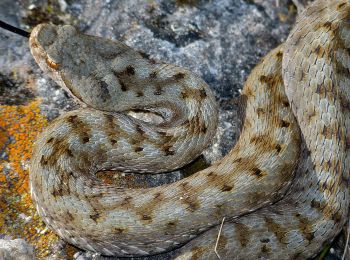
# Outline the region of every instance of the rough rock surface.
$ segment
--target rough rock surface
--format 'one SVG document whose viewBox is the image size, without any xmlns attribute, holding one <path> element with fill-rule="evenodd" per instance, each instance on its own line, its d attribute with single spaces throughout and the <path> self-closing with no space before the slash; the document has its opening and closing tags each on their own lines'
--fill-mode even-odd
<svg viewBox="0 0 350 260">
<path fill-rule="evenodd" d="M 200 75 L 213 89 L 220 105 L 220 124 L 214 143 L 204 154 L 205 161 L 212 162 L 223 156 L 233 145 L 239 134 L 239 123 L 238 96 L 244 82 L 254 65 L 269 51 L 285 40 L 296 16 L 296 10 L 291 1 L 285 0 L 180 0 L 175 1 L 159 0 L 146 1 L 138 0 L 114 0 L 94 1 L 70 0 L 65 1 L 21 0 L 23 1 L 4 0 L 0 2 L 0 19 L 12 24 L 29 30 L 36 23 L 49 21 L 56 23 L 72 23 L 87 33 L 120 40 L 131 46 L 148 54 L 153 58 L 186 67 Z M 36 97 L 42 97 L 41 111 L 50 120 L 67 111 L 78 107 L 64 91 L 60 89 L 47 76 L 42 74 L 29 52 L 26 39 L 0 29 L 0 105 L 17 105 L 25 103 Z M 203 159 L 196 164 L 166 176 L 160 175 L 136 178 L 135 187 L 141 183 L 152 186 L 174 181 L 204 166 Z M 79 259 L 95 259 L 100 257 L 85 253 L 80 253 L 75 250 L 74 258 Z M 53 256 L 66 254 L 58 251 L 65 250 L 65 246 L 58 246 L 50 251 Z M 161 256 L 156 256 L 151 259 L 169 259 L 172 253 Z M 332 254 L 328 254 L 328 259 L 337 259 Z"/>
<path fill-rule="evenodd" d="M 18 260 L 30 260 L 34 259 L 34 248 L 23 240 L 24 239 L 18 239 L 12 240 L 0 239 L 0 259 L 7 260 L 17 259 Z"/>
</svg>

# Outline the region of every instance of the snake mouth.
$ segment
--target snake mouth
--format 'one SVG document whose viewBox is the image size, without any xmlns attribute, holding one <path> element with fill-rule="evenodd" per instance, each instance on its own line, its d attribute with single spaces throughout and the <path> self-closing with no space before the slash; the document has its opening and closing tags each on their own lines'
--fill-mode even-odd
<svg viewBox="0 0 350 260">
<path fill-rule="evenodd" d="M 30 35 L 29 41 L 31 50 L 37 50 L 46 53 L 46 49 L 54 43 L 57 38 L 57 31 L 55 26 L 50 24 L 39 24 L 33 29 Z"/>
</svg>

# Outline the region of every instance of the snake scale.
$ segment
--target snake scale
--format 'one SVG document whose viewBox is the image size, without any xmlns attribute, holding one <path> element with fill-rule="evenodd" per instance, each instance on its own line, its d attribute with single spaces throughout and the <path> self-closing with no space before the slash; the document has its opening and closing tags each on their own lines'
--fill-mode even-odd
<svg viewBox="0 0 350 260">
<path fill-rule="evenodd" d="M 226 217 L 216 250 L 222 259 L 305 259 L 315 255 L 340 232 L 346 221 L 349 206 L 350 128 L 350 0 L 317 0 L 302 13 L 286 42 L 269 53 L 253 70 L 242 91 L 244 117 L 241 135 L 235 147 L 221 160 L 209 167 L 177 182 L 153 188 L 127 189 L 103 183 L 95 176 L 96 172 L 109 169 L 145 173 L 154 173 L 173 170 L 188 163 L 209 145 L 217 126 L 217 106 L 213 94 L 204 81 L 186 69 L 156 61 L 120 42 L 82 34 L 71 26 L 37 25 L 30 34 L 30 49 L 40 68 L 82 104 L 83 108 L 66 113 L 52 122 L 36 140 L 30 165 L 30 183 L 32 197 L 38 212 L 47 225 L 66 241 L 83 249 L 107 255 L 125 257 L 153 255 L 176 249 L 177 259 L 216 259 L 214 248 L 218 234 L 218 224 Z M 129 113 L 147 113 L 153 116 L 153 120 L 141 120 Z"/>
</svg>

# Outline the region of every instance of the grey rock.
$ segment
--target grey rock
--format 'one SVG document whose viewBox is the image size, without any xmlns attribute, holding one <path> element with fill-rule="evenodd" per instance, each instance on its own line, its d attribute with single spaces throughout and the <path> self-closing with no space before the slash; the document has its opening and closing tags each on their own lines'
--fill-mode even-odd
<svg viewBox="0 0 350 260">
<path fill-rule="evenodd" d="M 220 123 L 213 145 L 204 152 L 204 159 L 210 163 L 220 158 L 230 150 L 238 137 L 240 127 L 239 92 L 254 65 L 272 49 L 285 40 L 297 14 L 291 15 L 288 9 L 292 2 L 288 0 L 195 0 L 180 1 L 154 0 L 150 1 L 136 0 L 111 0 L 97 1 L 67 0 L 64 9 L 72 18 L 73 23 L 81 30 L 89 34 L 121 40 L 130 46 L 146 53 L 154 58 L 188 68 L 201 76 L 214 91 L 220 106 Z M 43 75 L 31 57 L 27 45 L 27 40 L 0 29 L 0 65 L 2 69 L 0 73 L 4 79 L 15 84 L 14 89 L 26 88 L 25 81 L 32 76 L 35 82 L 31 92 L 43 98 L 42 111 L 49 119 L 53 119 L 65 111 L 76 108 L 75 103 L 45 75 Z M 15 25 L 25 27 L 20 18 L 25 15 L 28 6 L 34 2 L 38 7 L 44 0 L 25 0 L 23 7 L 11 0 L 2 0 L 0 4 L 0 18 Z M 187 174 L 185 170 L 171 174 L 146 177 L 149 186 L 175 181 Z M 79 253 L 74 257 L 79 260 L 88 259 L 108 259 L 91 253 Z M 18 78 L 13 79 L 11 72 L 15 68 L 23 68 Z M 170 253 L 145 259 L 170 259 L 172 254 Z M 0 103 L 5 99 L 0 90 Z M 7 84 L 7 91 L 11 88 L 11 84 Z M 29 99 L 33 97 L 25 95 Z"/>
<path fill-rule="evenodd" d="M 4 239 L 0 239 L 0 259 L 7 260 L 31 260 L 35 259 L 34 250 L 34 248 L 22 239 L 8 240 Z"/>
</svg>

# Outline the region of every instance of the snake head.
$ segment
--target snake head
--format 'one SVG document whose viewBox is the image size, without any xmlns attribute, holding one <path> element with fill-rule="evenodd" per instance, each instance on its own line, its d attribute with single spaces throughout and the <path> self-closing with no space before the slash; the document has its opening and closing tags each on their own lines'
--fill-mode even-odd
<svg viewBox="0 0 350 260">
<path fill-rule="evenodd" d="M 65 56 L 61 54 L 65 54 L 64 48 L 66 44 L 65 43 L 76 34 L 76 29 L 72 26 L 68 25 L 62 26 L 57 26 L 50 24 L 39 24 L 32 30 L 29 41 L 30 45 L 31 52 L 37 63 L 38 63 L 42 70 L 49 72 L 61 71 Z"/>
<path fill-rule="evenodd" d="M 74 98 L 81 102 L 80 96 L 76 89 L 75 89 L 79 82 L 78 78 L 82 75 L 79 70 L 80 68 L 84 69 L 85 60 L 88 60 L 88 53 L 83 41 L 81 41 L 78 31 L 73 26 L 69 25 L 58 26 L 44 23 L 35 26 L 30 35 L 29 42 L 30 50 L 35 60 L 44 73 L 48 75 Z"/>
</svg>

